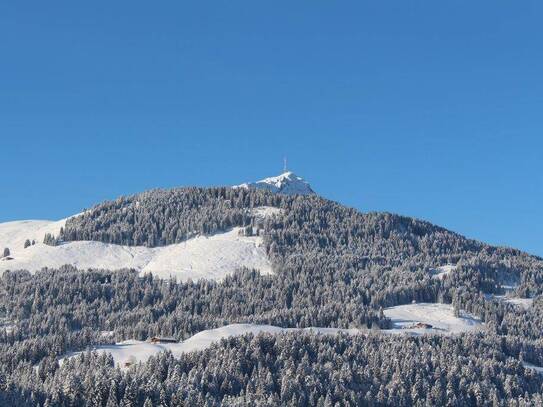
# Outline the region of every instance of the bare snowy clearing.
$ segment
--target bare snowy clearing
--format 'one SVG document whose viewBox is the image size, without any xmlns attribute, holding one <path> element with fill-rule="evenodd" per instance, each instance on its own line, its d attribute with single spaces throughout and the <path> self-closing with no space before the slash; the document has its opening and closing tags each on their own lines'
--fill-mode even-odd
<svg viewBox="0 0 543 407">
<path fill-rule="evenodd" d="M 456 265 L 448 264 L 447 265 L 438 267 L 432 270 L 432 278 L 442 279 L 456 269 L 457 267 Z"/>
<path fill-rule="evenodd" d="M 476 330 L 481 327 L 481 321 L 471 315 L 465 314 L 459 317 L 454 316 L 453 308 L 451 304 L 425 303 L 417 303 L 398 306 L 385 309 L 384 314 L 392 320 L 395 330 L 400 330 L 406 332 L 422 334 L 429 333 L 439 333 L 454 334 Z M 417 324 L 424 324 L 431 325 L 431 328 L 423 328 L 417 327 Z"/>
<path fill-rule="evenodd" d="M 524 362 L 523 361 L 523 365 L 525 368 L 533 370 L 543 375 L 543 367 L 537 366 L 530 363 Z"/>
<path fill-rule="evenodd" d="M 527 310 L 528 309 L 532 306 L 533 302 L 533 298 L 504 298 L 504 301 L 521 307 Z"/>
<path fill-rule="evenodd" d="M 518 288 L 519 284 L 518 282 L 509 282 L 501 285 L 505 291 L 505 295 L 494 296 L 494 298 L 498 299 L 503 301 L 517 306 L 525 310 L 527 310 L 532 306 L 533 302 L 533 298 L 526 298 L 514 297 L 513 294 L 516 288 Z"/>
<path fill-rule="evenodd" d="M 199 236 L 178 244 L 154 248 L 138 246 L 125 246 L 89 241 L 68 242 L 54 247 L 42 243 L 45 232 L 57 235 L 60 229 L 65 223 L 65 219 L 57 222 L 43 221 L 23 221 L 0 224 L 0 246 L 10 248 L 12 260 L 0 261 L 0 272 L 7 270 L 25 269 L 34 272 L 46 267 L 54 268 L 69 264 L 83 269 L 94 268 L 113 269 L 131 268 L 144 272 L 148 272 L 161 278 L 173 277 L 180 281 L 195 280 L 202 278 L 219 280 L 238 269 L 245 267 L 259 270 L 263 274 L 272 273 L 271 265 L 264 250 L 262 238 L 258 236 L 247 237 L 238 235 L 240 228 L 235 228 L 227 232 L 208 236 Z M 37 243 L 24 249 L 25 239 L 35 239 Z M 271 213 L 264 208 L 263 213 Z"/>
<path fill-rule="evenodd" d="M 252 212 L 254 216 L 258 219 L 263 219 L 277 215 L 281 214 L 285 211 L 284 210 L 280 208 L 265 206 L 261 206 L 263 207 L 258 207 L 253 209 Z"/>
<path fill-rule="evenodd" d="M 530 309 L 533 303 L 534 299 L 532 298 L 525 298 L 513 297 L 509 296 L 510 294 L 503 295 L 485 294 L 485 299 L 494 299 L 515 305 L 525 310 Z"/>
<path fill-rule="evenodd" d="M 4 248 L 6 247 L 10 249 L 12 257 L 17 253 L 22 253 L 24 249 L 24 243 L 28 238 L 31 242 L 33 239 L 37 243 L 42 243 L 44 239 L 45 234 L 48 233 L 58 236 L 61 228 L 65 226 L 67 218 L 58 221 L 38 220 L 28 220 L 0 223 L 0 247 Z"/>
<path fill-rule="evenodd" d="M 0 331 L 5 330 L 7 334 L 8 333 L 12 332 L 15 327 L 15 325 L 12 321 L 7 318 L 3 317 L 1 317 L 0 320 Z"/>
</svg>

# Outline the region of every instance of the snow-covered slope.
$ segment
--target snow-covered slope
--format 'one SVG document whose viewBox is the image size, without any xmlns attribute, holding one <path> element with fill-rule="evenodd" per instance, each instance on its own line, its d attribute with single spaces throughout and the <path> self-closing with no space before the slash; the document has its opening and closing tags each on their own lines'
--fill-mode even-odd
<svg viewBox="0 0 543 407">
<path fill-rule="evenodd" d="M 0 248 L 10 248 L 12 260 L 0 260 L 0 272 L 7 270 L 26 269 L 33 272 L 45 267 L 59 267 L 66 264 L 70 264 L 82 269 L 93 268 L 118 269 L 123 268 L 133 268 L 142 272 L 149 272 L 161 278 L 174 277 L 180 281 L 203 278 L 219 280 L 242 267 L 257 269 L 264 274 L 272 273 L 272 269 L 259 236 L 239 236 L 239 228 L 210 236 L 199 236 L 178 244 L 154 248 L 125 246 L 89 241 L 68 242 L 55 247 L 42 244 L 44 233 L 52 233 L 57 235 L 65 220 L 56 222 L 44 221 L 29 221 L 11 222 L 0 224 Z M 265 208 L 258 208 L 258 216 L 268 216 L 273 213 Z M 36 244 L 24 249 L 25 239 L 36 240 Z"/>
<path fill-rule="evenodd" d="M 457 265 L 448 264 L 447 265 L 438 267 L 432 270 L 433 274 L 432 275 L 433 278 L 442 279 L 444 278 L 457 268 Z"/>
<path fill-rule="evenodd" d="M 168 350 L 176 357 L 183 353 L 202 350 L 208 348 L 211 344 L 219 341 L 223 338 L 251 333 L 255 335 L 262 332 L 276 334 L 291 332 L 326 334 L 335 334 L 342 333 L 352 335 L 371 332 L 367 329 L 347 329 L 314 327 L 308 328 L 285 328 L 269 325 L 245 324 L 233 324 L 222 327 L 203 331 L 196 334 L 184 341 L 179 343 L 154 344 L 149 342 L 129 340 L 112 345 L 96 346 L 94 351 L 111 353 L 116 363 L 122 367 L 128 362 L 131 363 L 144 362 L 152 356 L 160 352 Z M 422 334 L 446 334 L 466 332 L 478 328 L 481 322 L 468 316 L 460 318 L 454 317 L 451 306 L 444 304 L 425 304 L 421 303 L 389 308 L 384 313 L 392 319 L 395 325 L 394 329 L 379 331 L 371 331 L 372 333 L 421 335 Z M 417 322 L 431 323 L 435 329 L 408 328 Z M 65 356 L 62 360 L 78 355 L 82 352 L 74 352 Z"/>
<path fill-rule="evenodd" d="M 94 349 L 99 352 L 104 352 L 111 353 L 116 363 L 122 367 L 128 362 L 133 363 L 145 361 L 150 357 L 162 351 L 171 351 L 174 356 L 178 356 L 185 352 L 198 351 L 208 348 L 212 343 L 217 342 L 224 338 L 243 335 L 248 333 L 257 334 L 262 332 L 276 334 L 295 331 L 306 332 L 313 332 L 321 334 L 336 334 L 340 332 L 351 334 L 356 334 L 362 332 L 355 329 L 319 328 L 308 328 L 304 329 L 294 328 L 284 328 L 268 325 L 244 324 L 232 324 L 215 329 L 206 330 L 198 333 L 184 341 L 179 343 L 175 343 L 155 344 L 148 342 L 132 340 L 124 341 L 114 345 L 108 345 L 98 346 Z M 82 352 L 74 352 L 67 355 L 59 361 L 62 363 L 64 359 L 79 355 Z"/>
<path fill-rule="evenodd" d="M 279 175 L 279 176 L 267 178 L 256 182 L 242 184 L 234 187 L 237 188 L 264 189 L 276 193 L 280 193 L 290 195 L 298 194 L 301 195 L 305 195 L 314 194 L 314 193 L 309 184 L 302 178 L 289 171 Z"/>
<path fill-rule="evenodd" d="M 384 314 L 392 320 L 394 328 L 414 333 L 450 333 L 454 334 L 458 333 L 471 331 L 480 328 L 481 324 L 480 320 L 468 314 L 464 314 L 460 317 L 455 317 L 452 305 L 435 303 L 415 303 L 388 308 L 384 310 Z M 417 323 L 428 324 L 432 326 L 430 329 L 416 328 Z"/>
<path fill-rule="evenodd" d="M 65 226 L 66 221 L 68 218 L 57 221 L 41 220 L 28 220 L 0 223 L 0 246 L 2 249 L 6 247 L 9 248 L 12 254 L 24 248 L 24 244 L 27 239 L 42 243 L 46 233 L 49 233 L 58 236 L 61 228 Z"/>
<path fill-rule="evenodd" d="M 533 298 L 519 298 L 513 297 L 507 298 L 508 297 L 504 298 L 504 301 L 518 306 L 526 310 L 530 309 L 533 303 Z"/>
<path fill-rule="evenodd" d="M 518 288 L 519 283 L 515 281 L 502 282 L 502 287 L 505 291 L 505 295 L 497 295 L 489 293 L 485 293 L 485 297 L 488 299 L 494 299 L 515 305 L 522 309 L 526 310 L 530 309 L 533 304 L 533 298 L 521 298 L 515 296 L 515 289 Z"/>
</svg>

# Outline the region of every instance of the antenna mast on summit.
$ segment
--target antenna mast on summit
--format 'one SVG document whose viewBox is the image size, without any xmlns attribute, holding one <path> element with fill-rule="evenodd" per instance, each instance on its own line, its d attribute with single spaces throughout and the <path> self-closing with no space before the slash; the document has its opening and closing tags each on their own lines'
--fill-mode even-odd
<svg viewBox="0 0 543 407">
<path fill-rule="evenodd" d="M 284 164 L 283 173 L 286 173 L 287 171 L 287 158 L 285 155 L 284 160 Z"/>
</svg>

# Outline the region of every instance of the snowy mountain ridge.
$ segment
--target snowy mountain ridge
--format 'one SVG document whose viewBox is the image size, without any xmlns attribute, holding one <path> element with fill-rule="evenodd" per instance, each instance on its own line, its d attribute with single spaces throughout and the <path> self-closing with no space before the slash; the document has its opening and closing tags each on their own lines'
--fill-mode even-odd
<svg viewBox="0 0 543 407">
<path fill-rule="evenodd" d="M 260 189 L 267 190 L 274 193 L 280 193 L 290 195 L 310 195 L 315 194 L 309 183 L 289 170 L 277 176 L 266 178 L 259 181 L 237 185 L 233 188 Z"/>
</svg>

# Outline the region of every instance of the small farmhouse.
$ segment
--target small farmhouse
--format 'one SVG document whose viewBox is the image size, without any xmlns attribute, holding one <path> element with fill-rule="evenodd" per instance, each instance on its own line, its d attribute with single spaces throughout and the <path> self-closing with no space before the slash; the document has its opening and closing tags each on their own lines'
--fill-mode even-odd
<svg viewBox="0 0 543 407">
<path fill-rule="evenodd" d="M 150 339 L 150 342 L 155 344 L 162 343 L 176 343 L 179 341 L 175 338 L 171 337 L 161 337 L 155 336 Z"/>
<path fill-rule="evenodd" d="M 434 327 L 430 324 L 419 322 L 415 324 L 410 328 L 428 329 L 432 329 Z"/>
</svg>

